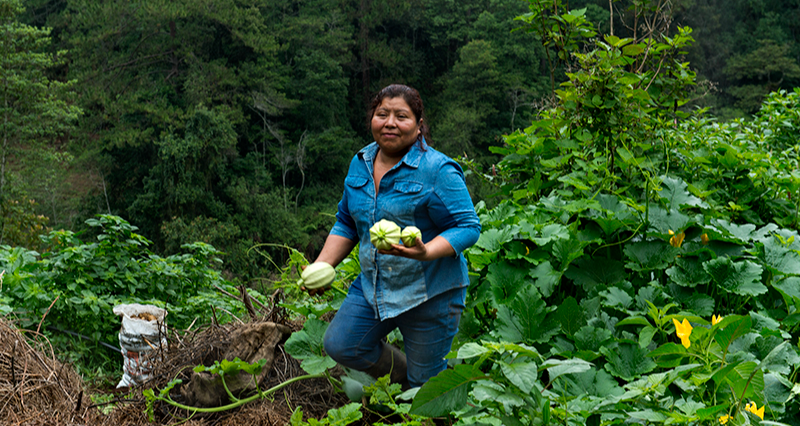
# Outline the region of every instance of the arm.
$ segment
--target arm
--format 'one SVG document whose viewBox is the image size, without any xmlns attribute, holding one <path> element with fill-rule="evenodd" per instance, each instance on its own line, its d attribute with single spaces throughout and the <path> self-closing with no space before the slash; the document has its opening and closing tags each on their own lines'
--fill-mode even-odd
<svg viewBox="0 0 800 426">
<path fill-rule="evenodd" d="M 351 252 L 357 243 L 357 242 L 342 236 L 331 234 L 327 237 L 325 244 L 315 262 L 325 262 L 335 267 Z"/>
</svg>

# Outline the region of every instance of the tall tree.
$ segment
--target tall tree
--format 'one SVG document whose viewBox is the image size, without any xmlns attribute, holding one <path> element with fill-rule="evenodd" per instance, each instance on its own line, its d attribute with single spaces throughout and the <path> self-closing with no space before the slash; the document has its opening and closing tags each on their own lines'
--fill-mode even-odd
<svg viewBox="0 0 800 426">
<path fill-rule="evenodd" d="M 61 63 L 66 52 L 60 51 L 53 54 L 47 51 L 50 42 L 49 29 L 35 28 L 17 21 L 24 8 L 19 0 L 0 0 L 0 138 L 0 202 L 2 206 L 2 227 L 0 231 L 0 243 L 15 242 L 5 240 L 8 223 L 20 223 L 18 218 L 12 218 L 17 209 L 9 208 L 7 204 L 19 203 L 19 199 L 26 199 L 23 189 L 55 183 L 55 181 L 44 182 L 39 174 L 29 173 L 23 178 L 17 174 L 27 168 L 40 166 L 59 168 L 55 144 L 68 133 L 81 111 L 70 102 L 72 83 L 53 80 L 48 77 L 47 70 Z"/>
</svg>

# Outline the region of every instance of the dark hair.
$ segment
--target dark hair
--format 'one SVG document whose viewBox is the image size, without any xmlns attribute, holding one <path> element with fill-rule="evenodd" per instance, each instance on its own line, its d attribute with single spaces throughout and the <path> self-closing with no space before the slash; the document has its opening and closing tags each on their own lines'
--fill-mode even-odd
<svg viewBox="0 0 800 426">
<path fill-rule="evenodd" d="M 430 144 L 430 130 L 424 112 L 423 102 L 417 90 L 408 86 L 400 84 L 391 84 L 380 91 L 373 99 L 370 106 L 367 123 L 369 128 L 372 119 L 376 110 L 380 105 L 384 99 L 402 97 L 409 106 L 417 121 L 420 126 L 420 133 L 417 139 L 419 143 L 424 136 L 427 144 Z"/>
</svg>

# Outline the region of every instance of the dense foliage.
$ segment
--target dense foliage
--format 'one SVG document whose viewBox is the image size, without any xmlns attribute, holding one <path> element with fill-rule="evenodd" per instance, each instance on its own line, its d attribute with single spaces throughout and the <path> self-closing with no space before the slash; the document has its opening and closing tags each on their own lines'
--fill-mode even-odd
<svg viewBox="0 0 800 426">
<path fill-rule="evenodd" d="M 540 108 L 550 104 L 566 74 L 579 68 L 577 53 L 588 52 L 587 38 L 604 33 L 641 43 L 652 33 L 677 34 L 677 27 L 688 24 L 700 36 L 684 50 L 701 82 L 681 109 L 702 105 L 725 117 L 754 113 L 766 93 L 798 84 L 797 5 L 787 1 L 637 1 L 403 0 L 225 1 L 210 3 L 191 0 L 134 2 L 67 0 L 4 0 L 6 19 L 35 33 L 39 43 L 30 46 L 42 60 L 31 62 L 21 75 L 33 82 L 39 73 L 50 78 L 49 102 L 37 101 L 35 95 L 15 98 L 38 106 L 50 120 L 28 120 L 26 134 L 36 133 L 42 149 L 23 152 L 9 148 L 9 167 L 1 217 L 8 236 L 34 250 L 36 225 L 78 230 L 97 213 L 120 215 L 141 228 L 157 253 L 170 254 L 199 237 L 226 253 L 226 267 L 241 278 L 264 277 L 268 263 L 247 253 L 254 243 L 285 243 L 312 255 L 323 244 L 347 164 L 354 152 L 370 140 L 363 118 L 369 96 L 390 82 L 403 82 L 419 88 L 426 102 L 435 147 L 454 157 L 465 156 L 487 170 L 501 158 L 487 149 L 500 143 L 501 136 L 525 127 Z M 492 205 L 490 188 L 470 177 L 472 193 Z M 20 37 L 19 33 L 4 27 L 4 39 Z M 280 264 L 284 251 L 266 249 Z M 659 107 L 675 109 L 666 95 Z M 35 161 L 22 161 L 23 156 L 36 153 Z M 584 8 L 582 18 L 570 13 Z M 568 32 L 551 32 L 554 25 Z"/>
<path fill-rule="evenodd" d="M 105 378 L 118 375 L 122 358 L 117 337 L 120 321 L 111 311 L 114 306 L 125 303 L 142 303 L 155 305 L 168 310 L 167 322 L 172 327 L 185 330 L 194 323 L 208 324 L 214 321 L 231 321 L 231 315 L 243 315 L 241 304 L 219 293 L 215 286 L 237 295 L 239 290 L 221 276 L 218 266 L 220 253 L 208 244 L 198 242 L 183 246 L 184 253 L 161 257 L 148 250 L 151 241 L 136 232 L 137 228 L 117 216 L 102 215 L 86 221 L 91 231 L 85 238 L 70 231 L 53 231 L 42 237 L 45 249 L 41 254 L 21 247 L 0 246 L 0 269 L 4 270 L 0 311 L 4 314 L 15 313 L 20 327 L 46 334 L 64 358 L 76 362 L 81 373 Z M 254 297 L 259 297 L 259 292 L 249 290 Z"/>
</svg>

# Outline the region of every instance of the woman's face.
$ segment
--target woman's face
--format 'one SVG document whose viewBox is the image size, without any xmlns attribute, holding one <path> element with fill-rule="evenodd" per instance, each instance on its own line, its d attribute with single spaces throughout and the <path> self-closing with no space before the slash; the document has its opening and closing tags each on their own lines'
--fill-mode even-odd
<svg viewBox="0 0 800 426">
<path fill-rule="evenodd" d="M 380 105 L 376 108 L 371 121 L 371 127 L 374 139 L 378 144 L 383 155 L 387 155 L 391 157 L 402 157 L 416 140 L 420 132 L 420 126 L 410 107 L 402 97 L 384 98 Z"/>
</svg>

